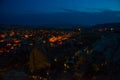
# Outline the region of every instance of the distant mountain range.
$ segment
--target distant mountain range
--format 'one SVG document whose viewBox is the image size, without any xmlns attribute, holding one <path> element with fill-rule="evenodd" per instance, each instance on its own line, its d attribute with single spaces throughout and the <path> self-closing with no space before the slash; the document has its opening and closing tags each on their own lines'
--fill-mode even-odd
<svg viewBox="0 0 120 80">
<path fill-rule="evenodd" d="M 15 28 L 19 27 L 24 28 L 22 27 L 27 28 L 27 27 L 32 28 L 73 28 L 77 27 L 86 28 L 100 28 L 109 27 L 120 28 L 120 23 L 105 23 L 103 24 L 98 24 L 90 26 L 86 25 L 72 24 L 58 24 L 60 25 L 56 24 L 53 24 L 44 26 L 36 25 L 24 25 L 10 24 L 0 24 L 0 28 L 9 27 L 15 27 Z"/>
<path fill-rule="evenodd" d="M 120 23 L 107 23 L 103 24 L 97 24 L 91 27 L 96 28 L 110 27 L 115 27 L 113 28 L 117 27 L 115 28 L 120 28 Z"/>
</svg>

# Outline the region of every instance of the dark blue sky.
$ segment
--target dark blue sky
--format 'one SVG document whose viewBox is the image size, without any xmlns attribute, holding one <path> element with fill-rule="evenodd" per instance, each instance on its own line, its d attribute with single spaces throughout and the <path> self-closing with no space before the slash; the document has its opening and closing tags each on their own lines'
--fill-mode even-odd
<svg viewBox="0 0 120 80">
<path fill-rule="evenodd" d="M 55 25 L 64 24 L 80 24 L 85 25 L 102 23 L 115 22 L 120 22 L 120 0 L 0 0 L 0 23 L 17 24 L 33 24 L 42 25 L 57 24 Z"/>
</svg>

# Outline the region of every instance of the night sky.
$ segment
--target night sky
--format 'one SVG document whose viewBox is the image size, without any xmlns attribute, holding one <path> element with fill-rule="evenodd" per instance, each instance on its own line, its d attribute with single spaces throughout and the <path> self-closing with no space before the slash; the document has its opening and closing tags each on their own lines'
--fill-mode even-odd
<svg viewBox="0 0 120 80">
<path fill-rule="evenodd" d="M 0 0 L 0 24 L 25 24 L 42 25 L 68 25 L 72 24 L 72 25 L 76 24 L 87 25 L 103 23 L 116 22 L 120 22 L 120 0 Z"/>
</svg>

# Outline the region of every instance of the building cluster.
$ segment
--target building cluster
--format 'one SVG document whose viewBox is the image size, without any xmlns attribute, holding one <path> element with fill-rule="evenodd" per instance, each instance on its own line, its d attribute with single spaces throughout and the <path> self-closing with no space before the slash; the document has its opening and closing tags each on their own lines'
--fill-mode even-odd
<svg viewBox="0 0 120 80">
<path fill-rule="evenodd" d="M 59 80 L 63 79 L 67 80 L 80 80 L 78 79 L 87 80 L 99 80 L 99 79 L 103 80 L 103 78 L 107 80 L 111 79 L 110 76 L 113 76 L 119 74 L 120 67 L 119 63 L 120 57 L 119 52 L 120 54 L 120 48 L 119 43 L 120 45 L 120 39 L 118 31 L 116 34 L 116 28 L 111 27 L 101 28 L 97 27 L 99 28 L 87 28 L 89 29 L 83 28 L 77 28 L 65 30 L 63 29 L 53 29 L 45 28 L 47 29 L 39 28 L 10 28 L 2 30 L 0 30 L 0 77 L 2 72 L 2 69 L 10 72 L 10 70 L 16 70 L 15 73 L 20 70 L 24 72 L 26 77 L 26 79 L 33 80 Z M 20 74 L 19 71 L 18 74 Z"/>
</svg>

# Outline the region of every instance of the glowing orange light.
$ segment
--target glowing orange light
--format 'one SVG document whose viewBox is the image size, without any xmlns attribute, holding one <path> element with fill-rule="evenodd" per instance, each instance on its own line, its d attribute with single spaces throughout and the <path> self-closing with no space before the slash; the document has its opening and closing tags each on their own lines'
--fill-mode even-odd
<svg viewBox="0 0 120 80">
<path fill-rule="evenodd" d="M 115 28 L 110 28 L 111 31 L 115 30 L 113 29 Z"/>
<path fill-rule="evenodd" d="M 15 34 L 15 32 L 11 31 L 13 32 L 10 32 L 9 36 L 14 36 Z"/>
<path fill-rule="evenodd" d="M 3 53 L 5 51 L 1 50 L 0 49 L 0 53 Z"/>
<path fill-rule="evenodd" d="M 62 40 L 67 40 L 68 38 L 67 37 L 63 37 Z"/>
<path fill-rule="evenodd" d="M 12 46 L 11 49 L 14 49 L 14 46 Z"/>
<path fill-rule="evenodd" d="M 13 39 L 13 42 L 16 43 L 20 43 L 21 41 L 22 40 Z"/>
<path fill-rule="evenodd" d="M 62 39 L 62 36 L 58 36 L 57 39 L 60 40 Z"/>
<path fill-rule="evenodd" d="M 13 44 L 10 43 L 6 44 L 6 46 L 13 46 L 11 45 Z"/>
<path fill-rule="evenodd" d="M 46 43 L 45 39 L 44 41 L 43 39 L 43 43 Z"/>
<path fill-rule="evenodd" d="M 0 34 L 1 39 L 2 38 L 5 38 L 7 36 L 4 34 Z"/>
<path fill-rule="evenodd" d="M 31 46 L 33 46 L 33 43 L 28 44 Z"/>
<path fill-rule="evenodd" d="M 60 45 L 62 45 L 64 43 L 61 41 L 57 43 Z"/>
<path fill-rule="evenodd" d="M 25 38 L 29 38 L 29 35 L 25 34 L 27 35 L 24 35 Z"/>
<path fill-rule="evenodd" d="M 64 36 L 59 36 L 53 37 L 49 39 L 49 42 L 53 43 L 57 41 L 62 41 L 66 40 L 73 35 L 70 33 L 67 34 L 62 35 Z M 61 42 L 60 42 L 61 45 L 63 43 Z M 59 44 L 59 43 L 58 43 L 58 44 Z"/>
<path fill-rule="evenodd" d="M 32 37 L 34 35 L 31 34 L 28 36 Z"/>
<path fill-rule="evenodd" d="M 57 41 L 57 38 L 55 37 L 52 38 L 51 39 L 50 37 L 49 42 L 53 42 Z"/>
<path fill-rule="evenodd" d="M 4 42 L 6 40 L 0 40 L 0 42 Z"/>
<path fill-rule="evenodd" d="M 79 31 L 81 31 L 81 28 L 78 28 Z"/>
</svg>

